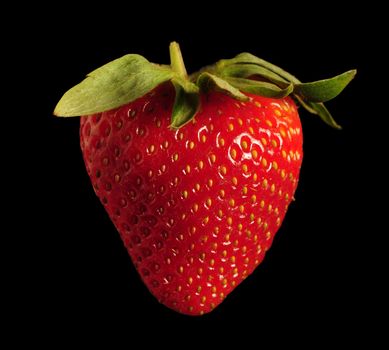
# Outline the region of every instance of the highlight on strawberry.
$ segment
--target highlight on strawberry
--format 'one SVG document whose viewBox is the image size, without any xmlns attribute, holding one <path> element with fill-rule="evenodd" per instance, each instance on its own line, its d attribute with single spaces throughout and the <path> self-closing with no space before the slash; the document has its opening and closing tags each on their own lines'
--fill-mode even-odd
<svg viewBox="0 0 389 350">
<path fill-rule="evenodd" d="M 351 70 L 330 79 L 304 83 L 282 69 L 249 53 L 242 53 L 231 59 L 223 59 L 191 75 L 187 74 L 178 44 L 174 42 L 170 44 L 170 65 L 153 64 L 138 54 L 128 54 L 105 65 L 88 74 L 87 78 L 64 94 L 55 109 L 54 115 L 64 117 L 80 116 L 80 142 L 86 168 L 95 192 L 118 231 L 141 278 L 152 294 L 164 305 L 183 314 L 200 315 L 211 311 L 260 264 L 282 222 L 296 190 L 303 155 L 302 142 L 302 131 L 297 105 L 318 116 L 326 123 L 335 128 L 340 128 L 323 103 L 337 96 L 355 76 L 356 70 Z"/>
</svg>

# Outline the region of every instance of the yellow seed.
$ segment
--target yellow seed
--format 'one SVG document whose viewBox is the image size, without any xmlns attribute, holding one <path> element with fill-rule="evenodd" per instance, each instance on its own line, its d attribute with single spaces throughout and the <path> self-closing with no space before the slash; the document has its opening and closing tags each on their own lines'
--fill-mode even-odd
<svg viewBox="0 0 389 350">
<path fill-rule="evenodd" d="M 267 231 L 266 234 L 266 238 L 268 241 L 271 237 L 271 235 L 270 231 Z"/>
<path fill-rule="evenodd" d="M 253 135 L 254 133 L 254 129 L 250 126 L 248 129 L 250 134 Z"/>
<path fill-rule="evenodd" d="M 235 187 L 238 183 L 238 181 L 236 177 L 233 177 L 232 180 L 233 185 L 235 185 Z"/>
<path fill-rule="evenodd" d="M 201 142 L 204 143 L 206 142 L 206 135 L 202 135 L 201 138 Z"/>
<path fill-rule="evenodd" d="M 220 209 L 219 208 L 217 215 L 220 219 L 221 218 L 223 217 L 223 211 Z"/>
<path fill-rule="evenodd" d="M 202 252 L 203 253 L 200 253 L 199 258 L 202 262 L 203 261 L 205 260 L 205 256 L 206 256 L 204 252 Z"/>
<path fill-rule="evenodd" d="M 249 230 L 246 230 L 246 234 L 248 238 L 250 238 L 252 234 L 253 233 Z M 255 236 L 257 236 L 256 234 Z"/>
<path fill-rule="evenodd" d="M 282 169 L 281 172 L 281 177 L 284 179 L 286 177 L 286 173 L 284 169 Z"/>
<path fill-rule="evenodd" d="M 198 268 L 198 273 L 200 276 L 203 272 L 203 268 L 199 267 L 201 268 Z M 201 291 L 201 286 L 200 289 Z"/>
<path fill-rule="evenodd" d="M 209 156 L 211 162 L 214 163 L 215 163 L 216 159 L 216 156 L 213 154 L 211 154 L 210 157 Z"/>
<path fill-rule="evenodd" d="M 287 157 L 287 154 L 285 150 L 282 150 L 282 157 L 285 158 Z"/>
<path fill-rule="evenodd" d="M 206 296 L 202 296 L 201 299 L 201 303 L 205 303 L 206 299 Z"/>
<path fill-rule="evenodd" d="M 242 252 L 244 255 L 247 251 L 247 246 L 243 246 L 242 248 Z"/>
<path fill-rule="evenodd" d="M 244 260 L 244 264 L 248 264 L 250 260 L 249 257 L 246 257 Z M 243 271 L 243 274 L 245 274 L 245 271 Z"/>
<path fill-rule="evenodd" d="M 188 278 L 188 283 L 191 284 L 193 283 L 193 278 L 191 277 Z"/>
<path fill-rule="evenodd" d="M 238 123 L 241 127 L 243 124 L 243 120 L 240 118 L 236 119 L 238 120 Z"/>
<path fill-rule="evenodd" d="M 266 189 L 268 188 L 268 180 L 266 179 L 264 179 L 262 183 L 262 187 Z"/>
<path fill-rule="evenodd" d="M 222 147 L 223 146 L 225 145 L 225 140 L 222 138 L 220 138 L 219 143 Z"/>
<path fill-rule="evenodd" d="M 273 147 L 277 147 L 278 146 L 277 141 L 273 139 L 271 142 Z"/>
<path fill-rule="evenodd" d="M 275 191 L 275 184 L 272 184 L 270 190 L 273 194 Z"/>
<path fill-rule="evenodd" d="M 260 102 L 256 101 L 254 103 L 257 107 L 261 108 L 262 106 Z"/>
<path fill-rule="evenodd" d="M 274 210 L 274 213 L 277 215 L 279 215 L 279 210 L 277 206 Z"/>
<path fill-rule="evenodd" d="M 242 214 L 244 211 L 244 206 L 242 205 L 239 206 L 239 210 Z"/>
<path fill-rule="evenodd" d="M 261 208 L 264 208 L 265 204 L 264 200 L 261 200 L 260 205 Z"/>
<path fill-rule="evenodd" d="M 178 138 L 179 136 L 179 140 L 183 140 L 184 136 L 185 135 L 181 132 L 180 134 L 179 132 Z"/>
<path fill-rule="evenodd" d="M 206 201 L 206 204 L 209 208 L 212 204 L 212 201 L 209 197 Z"/>
<path fill-rule="evenodd" d="M 274 161 L 273 160 L 272 165 L 275 170 L 278 170 L 278 165 L 276 161 Z"/>
<path fill-rule="evenodd" d="M 281 115 L 281 113 L 277 108 L 274 112 L 276 116 L 280 117 Z"/>
<path fill-rule="evenodd" d="M 234 130 L 234 126 L 231 122 L 228 126 L 229 131 L 233 131 Z"/>
<path fill-rule="evenodd" d="M 254 173 L 253 176 L 253 181 L 256 182 L 258 178 L 258 177 L 257 173 Z"/>
<path fill-rule="evenodd" d="M 242 192 L 245 196 L 246 194 L 247 196 L 248 190 L 247 186 L 244 186 L 242 190 Z"/>
<path fill-rule="evenodd" d="M 220 267 L 219 269 L 219 273 L 222 274 L 224 273 L 224 267 Z"/>
<path fill-rule="evenodd" d="M 276 221 L 276 225 L 279 226 L 280 226 L 281 222 L 281 220 L 279 216 Z"/>
<path fill-rule="evenodd" d="M 243 164 L 242 168 L 243 172 L 247 173 L 248 169 L 248 168 L 247 164 Z"/>
<path fill-rule="evenodd" d="M 248 144 L 247 141 L 244 140 L 241 142 L 242 148 L 246 150 L 248 148 Z"/>
<path fill-rule="evenodd" d="M 191 170 L 191 169 L 190 165 L 186 165 L 185 170 L 186 173 L 189 174 Z"/>
<path fill-rule="evenodd" d="M 267 230 L 268 226 L 268 224 L 266 221 L 263 226 L 263 229 L 266 230 Z"/>
<path fill-rule="evenodd" d="M 227 256 L 227 251 L 225 250 L 223 250 L 222 255 L 224 258 Z"/>
<path fill-rule="evenodd" d="M 233 243 L 235 247 L 238 247 L 239 245 L 239 240 L 236 239 Z"/>
<path fill-rule="evenodd" d="M 173 156 L 173 160 L 176 161 L 180 158 L 179 157 L 178 153 L 175 153 Z"/>
<path fill-rule="evenodd" d="M 213 185 L 213 181 L 214 180 L 210 179 L 208 181 L 208 187 L 212 187 Z"/>
<path fill-rule="evenodd" d="M 233 280 L 231 283 L 231 286 L 234 287 L 236 286 L 236 281 Z"/>
<path fill-rule="evenodd" d="M 219 296 L 220 296 L 220 299 L 224 299 L 225 297 L 224 293 L 222 291 Z"/>
<path fill-rule="evenodd" d="M 197 212 L 199 207 L 197 203 L 193 204 L 193 207 L 192 208 L 194 212 Z"/>
<path fill-rule="evenodd" d="M 195 144 L 193 141 L 190 141 L 189 144 L 189 148 L 192 149 L 194 148 Z"/>
<path fill-rule="evenodd" d="M 238 268 L 235 267 L 233 270 L 233 274 L 235 275 L 238 274 L 238 270 L 239 272 Z"/>
<path fill-rule="evenodd" d="M 182 193 L 183 198 L 186 198 L 184 199 L 188 198 L 188 191 L 184 190 Z"/>
<path fill-rule="evenodd" d="M 227 168 L 225 166 L 221 166 L 220 168 L 220 172 L 224 175 L 226 175 L 227 171 Z"/>
<path fill-rule="evenodd" d="M 253 159 L 257 159 L 258 158 L 258 154 L 257 150 L 253 149 L 251 152 Z"/>
<path fill-rule="evenodd" d="M 169 142 L 166 140 L 165 140 L 162 145 L 163 147 L 163 148 L 167 149 L 169 145 Z"/>
<path fill-rule="evenodd" d="M 228 282 L 226 278 L 225 277 L 222 281 L 222 285 L 225 286 Z M 224 295 L 223 294 L 223 296 L 224 296 Z"/>
<path fill-rule="evenodd" d="M 237 151 L 233 148 L 232 150 L 231 148 L 231 157 L 235 160 L 237 155 Z"/>
<path fill-rule="evenodd" d="M 197 293 L 200 293 L 202 289 L 201 285 L 200 287 L 199 285 L 197 288 Z"/>
<path fill-rule="evenodd" d="M 285 195 L 285 200 L 288 201 L 289 201 L 289 195 L 287 192 Z"/>
<path fill-rule="evenodd" d="M 252 212 L 250 215 L 250 221 L 254 221 L 255 220 L 255 216 Z"/>
<path fill-rule="evenodd" d="M 267 145 L 267 141 L 263 136 L 261 139 L 262 144 L 265 146 Z"/>
<path fill-rule="evenodd" d="M 225 242 L 229 242 L 230 240 L 230 234 L 226 234 L 224 238 Z"/>
<path fill-rule="evenodd" d="M 212 286 L 211 291 L 212 293 L 216 293 L 217 289 L 215 286 Z"/>
<path fill-rule="evenodd" d="M 226 197 L 225 196 L 225 192 L 222 188 L 219 192 L 219 196 L 222 198 Z"/>
<path fill-rule="evenodd" d="M 178 271 L 179 273 L 183 273 L 184 269 L 184 267 L 183 266 L 179 266 Z"/>
<path fill-rule="evenodd" d="M 266 120 L 266 124 L 270 127 L 274 126 L 273 125 L 271 121 L 270 120 Z"/>
<path fill-rule="evenodd" d="M 148 149 L 149 154 L 150 153 L 153 153 L 155 150 L 155 146 L 154 145 L 150 145 Z"/>
<path fill-rule="evenodd" d="M 256 195 L 252 195 L 251 198 L 252 203 L 256 203 L 257 199 Z"/>
<path fill-rule="evenodd" d="M 286 136 L 286 133 L 284 129 L 282 128 L 281 127 L 280 132 L 283 138 L 287 137 Z"/>
<path fill-rule="evenodd" d="M 156 126 L 159 128 L 160 127 L 162 123 L 161 120 L 157 119 L 156 122 Z"/>
<path fill-rule="evenodd" d="M 203 169 L 204 165 L 204 162 L 200 160 L 198 164 L 199 168 L 199 169 Z"/>
<path fill-rule="evenodd" d="M 263 220 L 259 217 L 257 220 L 258 227 L 259 226 L 260 226 L 262 221 Z"/>
<path fill-rule="evenodd" d="M 207 217 L 204 217 L 203 221 L 203 225 L 206 225 L 209 221 L 209 216 L 205 216 Z"/>
<path fill-rule="evenodd" d="M 200 191 L 200 184 L 198 183 L 196 183 L 194 187 L 196 191 Z"/>
<path fill-rule="evenodd" d="M 238 230 L 241 231 L 243 227 L 243 226 L 240 222 L 238 225 Z"/>
<path fill-rule="evenodd" d="M 181 292 L 182 288 L 182 287 L 183 286 L 179 285 L 176 290 L 178 291 L 176 292 Z"/>
<path fill-rule="evenodd" d="M 233 221 L 231 217 L 228 217 L 227 219 L 227 223 L 230 227 L 231 226 Z"/>
<path fill-rule="evenodd" d="M 261 160 L 263 166 L 266 167 L 267 165 L 268 164 L 266 159 L 264 158 L 262 158 L 262 162 Z"/>
<path fill-rule="evenodd" d="M 233 265 L 236 261 L 236 260 L 235 256 L 231 256 L 230 259 L 230 261 Z"/>
<path fill-rule="evenodd" d="M 229 201 L 229 205 L 232 207 L 236 206 L 235 205 L 235 201 L 232 197 Z"/>
<path fill-rule="evenodd" d="M 214 266 L 215 262 L 215 260 L 214 259 L 210 259 L 210 266 Z"/>
</svg>

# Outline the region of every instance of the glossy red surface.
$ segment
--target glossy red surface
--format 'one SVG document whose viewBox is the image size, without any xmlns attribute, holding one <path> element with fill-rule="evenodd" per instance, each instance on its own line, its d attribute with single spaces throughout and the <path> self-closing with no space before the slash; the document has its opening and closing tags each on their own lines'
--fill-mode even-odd
<svg viewBox="0 0 389 350">
<path fill-rule="evenodd" d="M 202 108 L 194 120 L 177 131 L 169 128 L 174 91 L 170 85 L 163 85 L 139 100 L 115 110 L 88 117 L 81 118 L 81 144 L 86 166 L 96 192 L 118 230 L 135 265 L 148 288 L 162 303 L 182 313 L 197 315 L 211 311 L 243 280 L 251 273 L 262 260 L 282 222 L 297 186 L 302 157 L 302 131 L 295 104 L 290 98 L 276 100 L 251 95 L 252 101 L 244 103 L 215 92 L 202 96 Z"/>
</svg>

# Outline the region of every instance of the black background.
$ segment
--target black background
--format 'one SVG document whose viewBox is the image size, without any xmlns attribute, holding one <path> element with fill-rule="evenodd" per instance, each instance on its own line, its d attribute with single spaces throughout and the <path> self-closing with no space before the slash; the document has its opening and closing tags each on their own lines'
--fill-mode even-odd
<svg viewBox="0 0 389 350">
<path fill-rule="evenodd" d="M 129 9 L 109 8 L 98 15 L 79 13 L 78 9 L 51 9 L 50 14 L 31 22 L 15 46 L 27 48 L 29 92 L 25 109 L 28 115 L 23 121 L 22 136 L 26 142 L 15 165 L 24 168 L 18 181 L 20 193 L 10 207 L 25 212 L 12 222 L 17 228 L 17 247 L 10 260 L 12 283 L 18 300 L 10 302 L 13 323 L 17 329 L 34 329 L 33 334 L 41 339 L 72 340 L 80 336 L 94 340 L 115 331 L 115 339 L 131 340 L 144 331 L 161 334 L 154 339 L 149 337 L 145 346 L 154 341 L 167 345 L 179 334 L 191 343 L 211 334 L 214 341 L 246 339 L 250 342 L 296 340 L 302 344 L 310 341 L 334 343 L 373 340 L 381 333 L 374 323 L 376 312 L 381 312 L 383 305 L 377 302 L 380 289 L 378 242 L 382 233 L 375 225 L 382 217 L 379 211 L 385 208 L 372 201 L 371 192 L 384 195 L 380 187 L 378 155 L 381 139 L 373 137 L 372 90 L 366 88 L 377 71 L 371 59 L 380 57 L 379 40 L 383 23 L 377 20 L 367 26 L 366 18 L 379 18 L 379 9 L 341 9 L 334 6 L 311 8 L 305 15 L 295 8 L 252 8 L 247 5 L 222 6 L 213 11 L 204 7 L 188 9 L 177 15 L 166 7 L 163 11 L 150 4 L 152 11 L 147 6 Z M 77 118 L 61 119 L 51 116 L 55 105 L 64 92 L 82 79 L 86 73 L 111 60 L 128 53 L 139 53 L 154 62 L 168 63 L 168 45 L 173 39 L 180 43 L 188 72 L 192 72 L 207 64 L 247 51 L 275 63 L 305 81 L 329 77 L 353 68 L 358 68 L 357 77 L 337 99 L 326 104 L 343 128 L 342 132 L 333 130 L 305 111 L 301 111 L 304 136 L 304 158 L 296 200 L 291 206 L 271 249 L 258 269 L 212 313 L 199 318 L 180 315 L 157 303 L 142 284 L 114 228 L 94 194 L 84 167 L 79 146 Z M 18 55 L 17 62 L 21 67 L 25 56 Z"/>
</svg>

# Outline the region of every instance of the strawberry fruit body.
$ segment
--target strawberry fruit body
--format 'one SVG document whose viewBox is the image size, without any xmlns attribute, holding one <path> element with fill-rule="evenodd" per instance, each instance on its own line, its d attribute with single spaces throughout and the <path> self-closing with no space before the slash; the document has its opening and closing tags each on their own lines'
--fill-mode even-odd
<svg viewBox="0 0 389 350">
<path fill-rule="evenodd" d="M 198 85 L 190 86 L 179 80 L 187 77 L 181 66 L 176 77 L 165 79 L 125 103 L 105 104 L 81 118 L 80 138 L 84 161 L 95 191 L 117 229 L 145 285 L 160 302 L 183 314 L 200 315 L 211 311 L 260 264 L 284 218 L 297 186 L 302 158 L 302 131 L 296 104 L 289 95 L 292 85 L 297 90 L 296 99 L 308 109 L 313 109 L 328 123 L 337 126 L 321 103 L 311 102 L 308 97 L 313 95 L 311 86 L 288 81 L 282 74 L 276 89 L 250 77 L 260 74 L 251 67 L 240 67 L 249 63 L 239 61 L 232 69 L 224 59 L 223 64 L 231 68 L 194 76 Z M 231 85 L 225 85 L 218 76 L 224 76 Z M 80 107 L 76 107 L 80 115 L 84 110 Z M 313 90 L 314 98 L 320 89 Z M 242 79 L 242 71 L 248 72 Z"/>
</svg>

